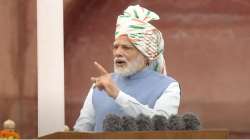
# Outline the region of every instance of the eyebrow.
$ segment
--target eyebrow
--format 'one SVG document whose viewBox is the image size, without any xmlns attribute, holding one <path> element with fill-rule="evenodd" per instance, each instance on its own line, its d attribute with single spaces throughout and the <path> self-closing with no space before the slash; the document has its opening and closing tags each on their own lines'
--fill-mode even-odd
<svg viewBox="0 0 250 140">
<path fill-rule="evenodd" d="M 115 44 L 112 46 L 120 45 L 118 46 L 127 47 L 133 48 L 133 45 L 131 44 Z"/>
<path fill-rule="evenodd" d="M 113 46 L 118 45 L 133 46 L 133 44 L 131 43 L 118 43 L 114 42 L 113 45 Z"/>
</svg>

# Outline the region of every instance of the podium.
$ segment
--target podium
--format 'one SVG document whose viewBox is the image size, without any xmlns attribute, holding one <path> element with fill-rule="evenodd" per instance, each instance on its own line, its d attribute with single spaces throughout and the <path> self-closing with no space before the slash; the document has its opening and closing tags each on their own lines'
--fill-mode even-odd
<svg viewBox="0 0 250 140">
<path fill-rule="evenodd" d="M 40 137 L 38 138 L 41 139 L 227 139 L 230 133 L 226 130 L 198 130 L 196 131 L 134 131 L 106 132 L 57 132 Z"/>
</svg>

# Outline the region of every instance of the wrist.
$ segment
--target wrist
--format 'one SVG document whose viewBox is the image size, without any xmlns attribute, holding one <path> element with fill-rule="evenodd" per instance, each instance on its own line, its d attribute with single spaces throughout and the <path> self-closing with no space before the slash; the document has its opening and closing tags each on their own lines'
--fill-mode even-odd
<svg viewBox="0 0 250 140">
<path fill-rule="evenodd" d="M 114 99 L 116 99 L 119 93 L 119 90 L 115 85 L 112 90 L 112 95 L 110 96 Z"/>
<path fill-rule="evenodd" d="M 107 91 L 109 95 L 109 96 L 113 98 L 113 99 L 117 99 L 115 98 L 117 97 L 119 93 L 119 89 L 116 85 L 112 83 L 113 84 L 109 84 L 107 87 L 106 93 Z"/>
</svg>

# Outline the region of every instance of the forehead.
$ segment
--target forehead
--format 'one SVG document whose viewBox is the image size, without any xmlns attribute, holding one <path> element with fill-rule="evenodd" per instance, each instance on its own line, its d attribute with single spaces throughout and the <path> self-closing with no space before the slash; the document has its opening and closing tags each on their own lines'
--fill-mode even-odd
<svg viewBox="0 0 250 140">
<path fill-rule="evenodd" d="M 132 43 L 131 43 L 129 38 L 125 35 L 123 35 L 119 36 L 119 37 L 115 39 L 114 44 L 121 44 L 132 45 Z"/>
</svg>

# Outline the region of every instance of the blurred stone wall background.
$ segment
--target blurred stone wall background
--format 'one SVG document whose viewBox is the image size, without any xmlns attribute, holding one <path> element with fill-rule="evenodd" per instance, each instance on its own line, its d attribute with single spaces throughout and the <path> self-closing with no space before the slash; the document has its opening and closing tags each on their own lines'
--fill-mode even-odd
<svg viewBox="0 0 250 140">
<path fill-rule="evenodd" d="M 93 61 L 97 61 L 103 65 L 111 72 L 112 70 L 112 44 L 114 40 L 115 25 L 117 16 L 129 5 L 134 4 L 138 4 L 154 11 L 159 14 L 161 20 L 152 23 L 161 30 L 164 35 L 166 44 L 165 55 L 168 73 L 173 76 L 180 82 L 182 89 L 181 104 L 179 112 L 194 112 L 198 114 L 202 121 L 204 128 L 208 129 L 219 128 L 226 128 L 236 131 L 250 131 L 250 112 L 248 108 L 250 104 L 250 60 L 250 0 L 191 0 L 187 1 L 179 0 L 134 0 L 130 1 L 126 0 L 64 0 L 65 58 L 65 113 L 66 123 L 72 128 L 77 118 L 91 84 L 90 77 L 98 74 L 93 65 Z M 37 80 L 36 25 L 36 0 L 0 0 L 0 113 L 0 123 L 9 118 L 16 121 L 17 129 L 20 133 L 22 138 L 33 138 L 37 136 Z"/>
<path fill-rule="evenodd" d="M 36 38 L 36 0 L 0 0 L 0 129 L 2 129 L 2 124 L 4 120 L 11 119 L 16 122 L 17 131 L 21 134 L 21 138 L 34 138 L 37 134 L 37 71 Z"/>
</svg>

